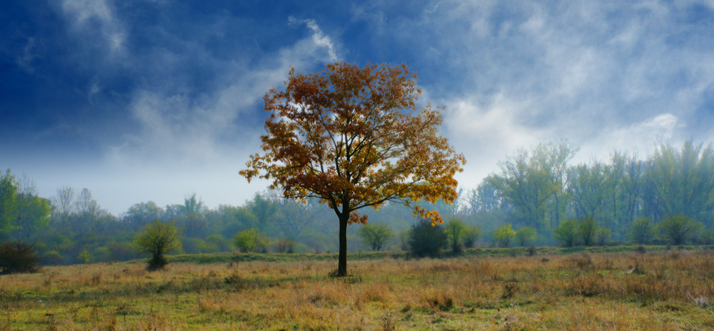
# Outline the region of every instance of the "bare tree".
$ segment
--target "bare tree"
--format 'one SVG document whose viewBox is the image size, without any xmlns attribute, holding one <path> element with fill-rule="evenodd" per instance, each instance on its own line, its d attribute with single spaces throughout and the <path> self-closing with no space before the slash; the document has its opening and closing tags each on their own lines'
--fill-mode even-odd
<svg viewBox="0 0 714 331">
<path fill-rule="evenodd" d="M 57 190 L 56 195 L 51 198 L 53 218 L 59 221 L 66 219 L 69 215 L 73 213 L 75 209 L 75 193 L 73 188 L 64 186 Z"/>
</svg>

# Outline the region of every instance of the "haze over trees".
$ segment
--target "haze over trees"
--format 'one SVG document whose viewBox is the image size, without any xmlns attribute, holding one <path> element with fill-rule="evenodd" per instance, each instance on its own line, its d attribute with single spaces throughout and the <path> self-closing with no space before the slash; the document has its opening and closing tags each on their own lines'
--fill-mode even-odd
<svg viewBox="0 0 714 331">
<path fill-rule="evenodd" d="M 606 160 L 594 160 L 586 164 L 566 164 L 564 175 L 555 180 L 549 179 L 554 172 L 543 169 L 544 160 L 559 160 L 558 155 L 571 155 L 568 151 L 577 149 L 567 142 L 537 146 L 540 151 L 519 152 L 520 161 L 508 158 L 519 176 L 501 172 L 489 175 L 476 188 L 460 190 L 456 204 L 447 204 L 441 200 L 423 203 L 424 209 L 435 210 L 447 219 L 459 219 L 467 229 L 462 240 L 465 249 L 476 245 L 497 247 L 496 229 L 509 223 L 516 235 L 509 239 L 508 245 L 560 245 L 564 246 L 618 244 L 712 244 L 714 212 L 712 208 L 714 168 L 711 147 L 687 142 L 677 148 L 661 142 L 646 159 L 623 152 L 615 152 Z M 161 207 L 152 201 L 138 202 L 119 215 L 109 214 L 93 197 L 90 190 L 60 187 L 52 197 L 39 197 L 30 178 L 5 170 L 0 176 L 0 241 L 9 243 L 19 239 L 33 247 L 42 264 L 69 264 L 89 262 L 122 261 L 146 256 L 136 250 L 133 241 L 143 228 L 157 220 L 174 223 L 177 228 L 191 229 L 180 238 L 182 253 L 211 253 L 236 251 L 236 233 L 254 228 L 262 234 L 266 251 L 334 253 L 339 249 L 339 224 L 334 219 L 334 210 L 309 198 L 304 202 L 289 200 L 272 192 L 262 192 L 238 205 L 223 205 L 209 209 L 198 195 L 187 195 L 183 201 Z M 360 211 L 374 223 L 383 224 L 397 233 L 380 248 L 385 250 L 409 249 L 409 230 L 422 219 L 398 201 L 384 203 L 379 210 L 365 208 Z M 347 228 L 347 252 L 365 249 L 356 227 Z M 519 197 L 542 197 L 537 209 L 530 213 L 526 202 L 517 207 Z M 461 235 L 460 226 L 455 226 L 445 240 Z M 518 182 L 519 178 L 535 178 Z"/>
</svg>

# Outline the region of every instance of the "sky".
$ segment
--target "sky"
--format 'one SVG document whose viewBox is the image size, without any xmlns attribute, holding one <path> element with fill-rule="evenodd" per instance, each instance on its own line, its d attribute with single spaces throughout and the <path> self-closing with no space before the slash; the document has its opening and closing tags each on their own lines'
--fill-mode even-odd
<svg viewBox="0 0 714 331">
<path fill-rule="evenodd" d="M 678 146 L 688 139 L 705 145 L 714 142 L 714 0 L 634 1 L 496 1 L 336 1 L 12 0 L 3 3 L 0 25 L 0 168 L 34 179 L 40 196 L 52 197 L 59 187 L 88 188 L 101 206 L 117 216 L 136 203 L 154 201 L 160 205 L 179 203 L 194 193 L 212 209 L 221 204 L 241 205 L 269 184 L 263 180 L 249 183 L 238 174 L 251 154 L 258 152 L 265 119 L 262 97 L 271 86 L 282 87 L 291 67 L 300 72 L 317 72 L 332 62 L 406 64 L 418 74 L 417 85 L 423 89 L 421 101 L 446 107 L 440 131 L 467 160 L 464 172 L 457 175 L 460 187 L 475 188 L 487 174 L 499 171 L 498 163 L 521 150 L 565 138 L 580 148 L 572 163 L 606 160 L 613 151 L 628 151 L 646 157 L 660 140 Z"/>
</svg>

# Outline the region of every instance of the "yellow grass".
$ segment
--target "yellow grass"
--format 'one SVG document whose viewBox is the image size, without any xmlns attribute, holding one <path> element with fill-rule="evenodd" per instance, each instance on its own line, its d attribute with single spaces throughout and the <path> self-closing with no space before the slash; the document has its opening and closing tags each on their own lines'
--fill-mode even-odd
<svg viewBox="0 0 714 331">
<path fill-rule="evenodd" d="M 335 261 L 289 262 L 242 262 L 236 265 L 218 264 L 172 264 L 164 271 L 149 273 L 139 264 L 103 264 L 44 268 L 42 273 L 0 276 L 0 330 L 410 330 L 714 330 L 714 315 L 711 305 L 714 298 L 714 253 L 710 251 L 670 252 L 452 259 L 350 261 L 351 277 L 336 279 L 325 276 L 337 265 Z"/>
</svg>

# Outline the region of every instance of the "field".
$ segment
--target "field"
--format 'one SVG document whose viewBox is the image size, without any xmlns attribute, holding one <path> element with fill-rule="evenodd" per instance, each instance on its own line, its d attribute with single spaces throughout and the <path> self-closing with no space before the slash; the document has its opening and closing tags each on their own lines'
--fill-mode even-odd
<svg viewBox="0 0 714 331">
<path fill-rule="evenodd" d="M 348 262 L 349 277 L 335 279 L 326 275 L 336 267 L 336 260 L 301 257 L 272 262 L 262 261 L 216 262 L 210 263 L 174 262 L 164 271 L 149 273 L 141 263 L 94 264 L 43 268 L 42 273 L 0 276 L 0 330 L 553 330 L 714 330 L 714 314 L 710 300 L 714 299 L 714 251 L 710 249 L 666 250 L 642 252 L 549 254 L 539 250 L 534 256 L 517 255 L 525 251 L 503 250 L 505 256 L 488 256 L 471 253 L 457 258 L 412 260 L 386 253 L 380 259 L 368 254 Z"/>
</svg>

